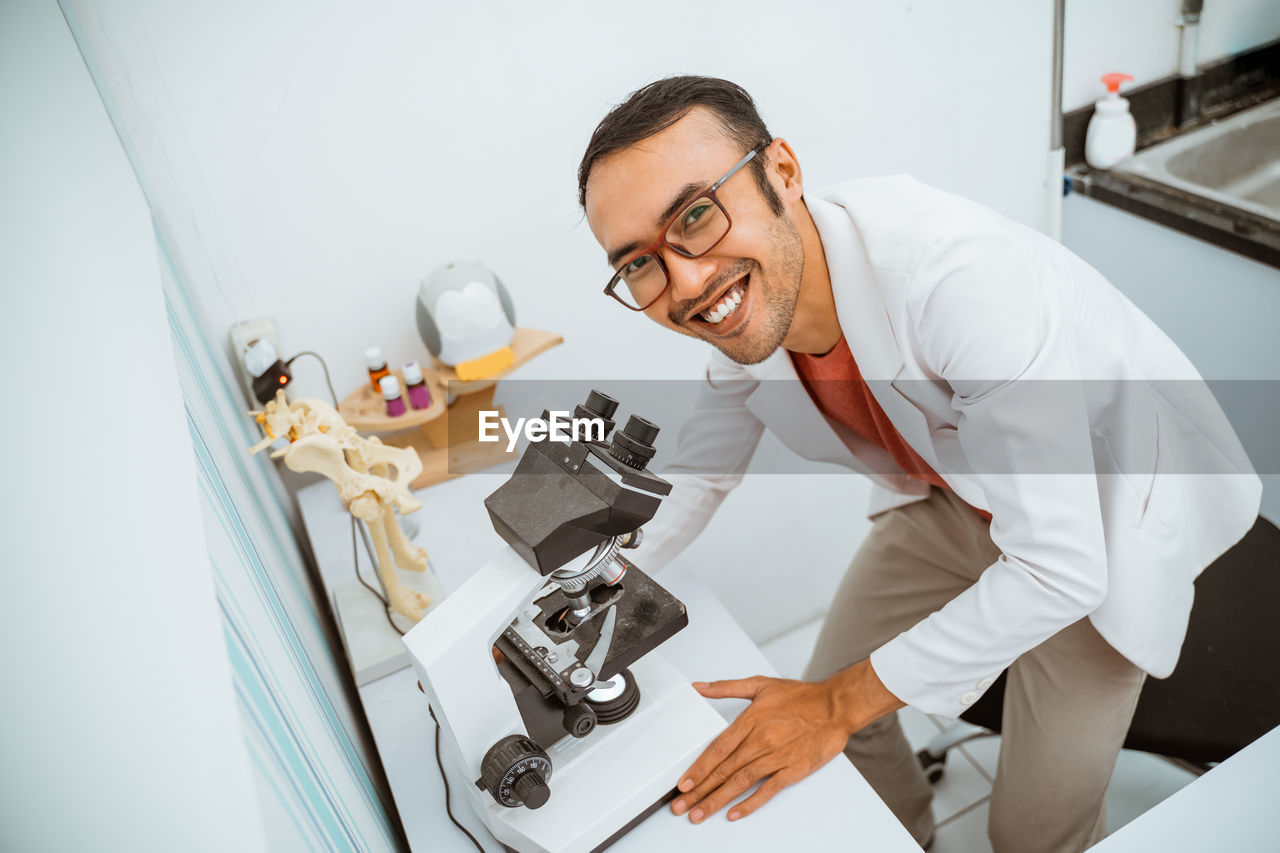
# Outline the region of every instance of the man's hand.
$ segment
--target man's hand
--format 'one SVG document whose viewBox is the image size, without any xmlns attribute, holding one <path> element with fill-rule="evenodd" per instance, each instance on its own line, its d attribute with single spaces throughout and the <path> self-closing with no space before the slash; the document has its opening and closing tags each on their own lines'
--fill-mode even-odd
<svg viewBox="0 0 1280 853">
<path fill-rule="evenodd" d="M 813 683 L 759 676 L 745 679 L 693 684 L 706 698 L 743 698 L 752 700 L 750 706 L 712 742 L 679 782 L 680 795 L 671 806 L 677 816 L 688 811 L 691 821 L 697 824 L 764 779 L 757 792 L 731 809 L 727 818 L 734 821 L 756 810 L 780 790 L 812 774 L 841 752 L 851 734 L 903 704 L 882 685 L 868 661 L 859 662 L 823 682 Z"/>
</svg>

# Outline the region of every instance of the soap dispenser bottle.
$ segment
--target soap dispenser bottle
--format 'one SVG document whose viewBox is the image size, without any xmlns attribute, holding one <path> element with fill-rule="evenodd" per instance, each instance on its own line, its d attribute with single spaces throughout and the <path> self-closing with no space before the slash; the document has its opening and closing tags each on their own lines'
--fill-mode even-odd
<svg viewBox="0 0 1280 853">
<path fill-rule="evenodd" d="M 1136 141 L 1136 124 L 1129 110 L 1129 101 L 1119 96 L 1120 83 L 1133 80 L 1132 76 L 1122 73 L 1107 73 L 1100 78 L 1107 88 L 1107 94 L 1095 102 L 1095 110 L 1087 129 L 1085 145 L 1085 159 L 1090 166 L 1101 169 L 1108 169 L 1134 153 Z"/>
</svg>

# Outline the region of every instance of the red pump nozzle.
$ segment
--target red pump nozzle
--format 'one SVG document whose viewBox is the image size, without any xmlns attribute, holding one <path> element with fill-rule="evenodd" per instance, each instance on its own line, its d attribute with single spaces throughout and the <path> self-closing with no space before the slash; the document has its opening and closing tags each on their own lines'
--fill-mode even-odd
<svg viewBox="0 0 1280 853">
<path fill-rule="evenodd" d="M 1100 79 L 1106 86 L 1108 93 L 1119 93 L 1120 85 L 1124 82 L 1131 81 L 1135 78 L 1128 74 L 1119 72 L 1113 72 L 1102 75 Z"/>
</svg>

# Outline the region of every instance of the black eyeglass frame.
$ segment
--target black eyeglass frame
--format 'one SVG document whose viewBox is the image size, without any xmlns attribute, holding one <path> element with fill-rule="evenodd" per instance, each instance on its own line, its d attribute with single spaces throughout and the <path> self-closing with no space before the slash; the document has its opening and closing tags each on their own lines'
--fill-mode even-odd
<svg viewBox="0 0 1280 853">
<path fill-rule="evenodd" d="M 631 311 L 643 311 L 659 300 L 670 286 L 670 274 L 657 249 L 665 246 L 683 257 L 694 259 L 710 253 L 728 234 L 732 227 L 732 218 L 718 196 L 718 190 L 732 177 L 771 143 L 766 141 L 760 143 L 750 151 L 727 172 L 705 190 L 699 192 L 668 221 L 655 241 L 626 260 L 604 288 L 604 294 L 610 296 Z M 679 246 L 668 241 L 667 236 L 674 224 L 694 205 L 704 199 L 709 199 L 719 208 L 727 223 L 724 233 L 713 243 L 703 251 L 692 253 Z M 667 284 L 651 300 L 639 307 L 634 306 L 615 292 L 619 283 L 623 281 L 623 270 L 638 259 L 651 254 L 662 271 Z"/>
</svg>

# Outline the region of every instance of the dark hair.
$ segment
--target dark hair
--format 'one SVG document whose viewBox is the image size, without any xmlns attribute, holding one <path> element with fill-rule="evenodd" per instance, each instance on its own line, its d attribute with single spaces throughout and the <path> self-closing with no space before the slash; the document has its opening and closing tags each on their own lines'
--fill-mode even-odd
<svg viewBox="0 0 1280 853">
<path fill-rule="evenodd" d="M 696 107 L 706 108 L 716 116 L 726 136 L 740 144 L 743 154 L 772 139 L 749 94 L 741 87 L 727 80 L 698 76 L 674 76 L 655 81 L 634 92 L 622 103 L 613 108 L 600 122 L 593 133 L 578 169 L 579 203 L 585 208 L 586 185 L 592 167 L 600 158 L 625 149 L 673 125 Z M 784 212 L 783 203 L 768 181 L 765 170 L 767 159 L 762 151 L 748 165 L 765 200 L 776 216 Z"/>
</svg>

